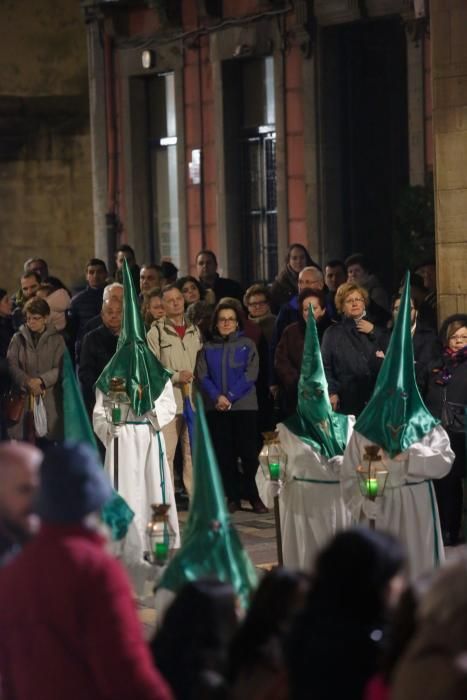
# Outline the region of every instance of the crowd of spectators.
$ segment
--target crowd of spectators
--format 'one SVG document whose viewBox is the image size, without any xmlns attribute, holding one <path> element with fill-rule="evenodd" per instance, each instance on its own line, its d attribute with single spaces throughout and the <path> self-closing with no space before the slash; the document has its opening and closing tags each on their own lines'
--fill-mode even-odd
<svg viewBox="0 0 467 700">
<path fill-rule="evenodd" d="M 0 347 L 2 394 L 20 393 L 25 402 L 21 420 L 8 427 L 2 418 L 2 434 L 17 438 L 35 439 L 31 420 L 34 401 L 44 400 L 48 432 L 37 440 L 41 445 L 59 439 L 62 431 L 61 410 L 60 361 L 65 345 L 71 352 L 90 417 L 95 403 L 94 384 L 116 349 L 122 317 L 122 266 L 125 258 L 139 296 L 150 349 L 172 371 L 178 415 L 164 431 L 170 466 L 174 468 L 179 490 L 191 492 L 191 455 L 183 413 L 183 398 L 195 385 L 204 397 L 231 511 L 240 507 L 245 498 L 258 513 L 266 511 L 258 496 L 253 478 L 255 457 L 263 431 L 273 429 L 277 421 L 295 413 L 306 322 L 310 307 L 316 321 L 331 403 L 335 411 L 358 416 L 371 396 L 391 335 L 391 329 L 400 304 L 400 287 L 395 288 L 392 301 L 365 256 L 356 253 L 344 260 L 332 259 L 322 266 L 313 260 L 302 244 L 290 245 L 284 267 L 271 285 L 259 280 L 244 291 L 238 282 L 218 275 L 218 260 L 211 250 L 200 250 L 195 261 L 196 275 L 177 277 L 178 269 L 170 262 L 137 264 L 133 249 L 124 243 L 116 252 L 113 279 L 103 261 L 92 257 L 85 267 L 86 286 L 72 295 L 62 281 L 50 275 L 46 261 L 32 257 L 25 262 L 17 292 L 10 297 L 6 290 L 0 290 Z M 443 407 L 465 405 L 467 314 L 444 319 L 440 335 L 437 331 L 435 264 L 422 261 L 412 275 L 412 332 L 416 375 L 419 390 L 436 417 L 445 419 Z M 456 455 L 455 468 L 436 484 L 445 541 L 450 544 L 458 541 L 462 508 L 461 484 L 465 469 L 465 443 L 452 415 L 448 429 Z"/>
</svg>

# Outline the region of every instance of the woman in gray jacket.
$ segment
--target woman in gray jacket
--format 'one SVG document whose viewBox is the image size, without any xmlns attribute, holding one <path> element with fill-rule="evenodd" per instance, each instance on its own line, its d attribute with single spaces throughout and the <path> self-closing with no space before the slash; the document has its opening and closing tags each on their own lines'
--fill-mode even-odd
<svg viewBox="0 0 467 700">
<path fill-rule="evenodd" d="M 26 322 L 13 337 L 8 348 L 7 357 L 14 383 L 24 397 L 24 409 L 19 422 L 8 430 L 10 439 L 28 439 L 25 417 L 32 396 L 37 401 L 41 395 L 43 399 L 47 418 L 47 432 L 39 442 L 45 442 L 63 439 L 63 418 L 61 384 L 60 380 L 62 362 L 65 345 L 63 338 L 49 321 L 50 309 L 45 299 L 34 297 L 25 304 L 24 311 Z"/>
</svg>

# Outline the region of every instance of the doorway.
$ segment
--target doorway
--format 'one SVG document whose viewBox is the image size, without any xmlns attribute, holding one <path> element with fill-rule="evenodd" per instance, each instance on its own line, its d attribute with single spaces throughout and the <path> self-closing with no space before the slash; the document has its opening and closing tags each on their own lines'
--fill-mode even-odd
<svg viewBox="0 0 467 700">
<path fill-rule="evenodd" d="M 349 24 L 323 29 L 322 115 L 325 149 L 324 175 L 326 218 L 340 228 L 341 256 L 355 252 L 365 253 L 384 285 L 392 289 L 394 269 L 392 235 L 394 228 L 395 214 L 401 194 L 409 182 L 407 88 L 406 45 L 405 31 L 400 17 L 382 19 Z"/>
</svg>

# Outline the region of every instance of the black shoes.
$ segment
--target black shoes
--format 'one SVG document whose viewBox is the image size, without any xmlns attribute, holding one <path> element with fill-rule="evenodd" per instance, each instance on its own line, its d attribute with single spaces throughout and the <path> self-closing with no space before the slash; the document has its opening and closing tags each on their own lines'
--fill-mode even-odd
<svg viewBox="0 0 467 700">
<path fill-rule="evenodd" d="M 252 509 L 255 514 L 266 514 L 270 511 L 259 498 L 255 500 L 250 500 L 250 502 Z M 232 514 L 241 509 L 241 501 L 230 500 L 227 505 L 228 511 Z"/>
<path fill-rule="evenodd" d="M 254 513 L 259 514 L 267 514 L 269 511 L 262 501 L 258 498 L 258 499 L 251 501 L 250 502 Z"/>
</svg>

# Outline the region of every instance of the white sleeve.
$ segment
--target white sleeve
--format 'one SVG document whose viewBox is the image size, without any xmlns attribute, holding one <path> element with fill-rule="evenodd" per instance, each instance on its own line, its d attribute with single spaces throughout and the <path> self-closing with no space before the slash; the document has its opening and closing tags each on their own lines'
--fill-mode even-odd
<svg viewBox="0 0 467 700">
<path fill-rule="evenodd" d="M 103 402 L 104 394 L 100 389 L 96 389 L 96 402 L 93 411 L 93 428 L 97 436 L 106 447 L 109 437 L 108 423 L 107 422 Z"/>
<path fill-rule="evenodd" d="M 176 404 L 174 396 L 173 387 L 171 381 L 167 381 L 161 394 L 155 402 L 152 414 L 157 420 L 158 426 L 153 424 L 156 429 L 160 429 L 172 421 L 176 414 Z"/>
<path fill-rule="evenodd" d="M 345 450 L 341 467 L 341 491 L 342 497 L 347 508 L 357 522 L 360 520 L 361 512 L 364 499 L 361 493 L 356 470 L 361 461 L 361 453 L 363 450 L 363 438 L 355 430 L 352 434 Z"/>
<path fill-rule="evenodd" d="M 402 456 L 407 455 L 408 461 L 408 475 L 413 478 L 441 478 L 447 475 L 451 469 L 455 456 L 451 448 L 448 434 L 441 425 L 437 425 L 431 432 L 424 436 L 421 441 L 413 444 Z"/>
</svg>

